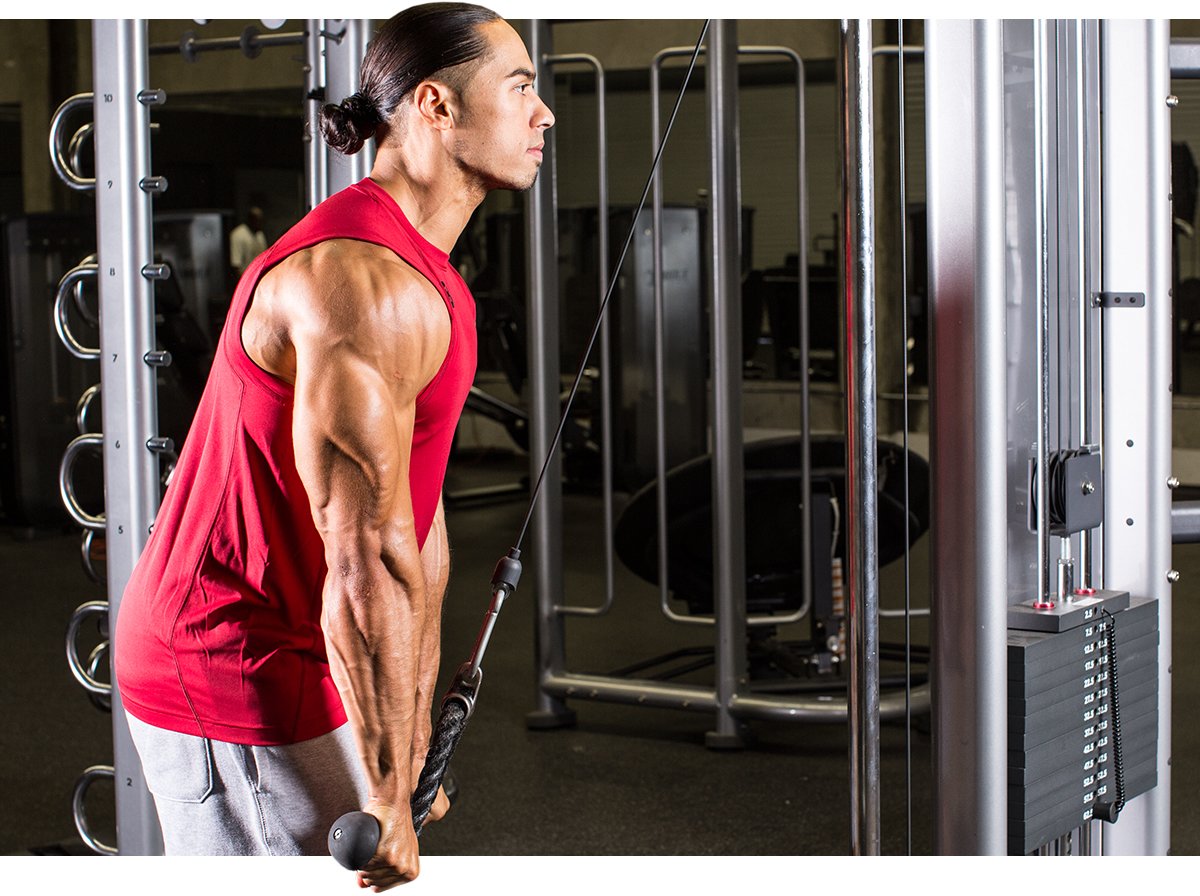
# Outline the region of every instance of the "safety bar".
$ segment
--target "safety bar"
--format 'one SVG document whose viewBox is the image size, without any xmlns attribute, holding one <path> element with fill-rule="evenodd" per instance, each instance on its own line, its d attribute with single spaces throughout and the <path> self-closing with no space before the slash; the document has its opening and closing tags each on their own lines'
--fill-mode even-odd
<svg viewBox="0 0 1200 896">
<path fill-rule="evenodd" d="M 92 108 L 94 96 L 91 92 L 74 95 L 60 105 L 52 117 L 49 138 L 49 153 L 52 166 L 61 180 L 70 188 L 79 191 L 87 191 L 94 190 L 96 181 L 95 177 L 84 177 L 73 168 L 64 155 L 64 149 L 62 143 L 65 121 L 70 114 L 79 109 Z"/>
<path fill-rule="evenodd" d="M 95 654 L 90 659 L 91 673 L 80 660 L 76 642 L 82 623 L 89 617 L 98 616 L 106 620 L 109 612 L 109 605 L 107 601 L 89 601 L 77 607 L 68 625 L 66 636 L 66 654 L 69 668 L 76 679 L 91 694 L 110 695 L 112 691 L 112 684 L 98 681 L 94 676 L 95 670 Z"/>
<path fill-rule="evenodd" d="M 84 843 L 97 854 L 106 855 L 118 855 L 117 848 L 103 843 L 92 836 L 89 830 L 85 809 L 86 795 L 92 784 L 103 778 L 111 780 L 115 779 L 115 770 L 112 766 L 96 765 L 86 769 L 76 781 L 73 794 L 73 817 L 76 829 Z"/>
<path fill-rule="evenodd" d="M 84 530 L 81 542 L 81 563 L 86 576 L 95 583 L 103 585 L 105 581 L 103 576 L 95 569 L 92 553 L 93 544 L 98 530 L 89 528 Z"/>
<path fill-rule="evenodd" d="M 601 321 L 600 342 L 601 438 L 605 573 L 605 596 L 601 605 L 592 607 L 556 604 L 553 609 L 557 614 L 594 617 L 605 615 L 610 611 L 614 601 L 614 521 L 612 456 L 611 353 L 609 315 L 605 314 Z M 587 64 L 595 71 L 597 103 L 598 183 L 598 295 L 601 301 L 608 291 L 609 239 L 609 207 L 605 72 L 602 63 L 589 53 L 546 55 L 545 62 L 550 65 Z"/>
<path fill-rule="evenodd" d="M 655 345 L 657 518 L 660 606 L 663 613 L 670 620 L 686 624 L 716 625 L 715 615 L 685 615 L 675 612 L 669 605 L 666 469 L 665 351 L 662 240 L 663 195 L 660 177 L 656 176 L 653 189 L 652 216 L 655 319 Z M 806 506 L 811 504 L 811 452 L 808 436 L 810 429 L 810 408 L 808 370 L 809 341 L 808 336 L 809 301 L 807 276 L 808 238 L 805 121 L 805 98 L 806 78 L 803 59 L 788 47 L 747 45 L 738 47 L 738 56 L 783 56 L 795 64 L 797 75 L 798 252 L 800 300 L 800 377 L 802 450 L 801 455 L 801 486 Z M 803 597 L 800 607 L 788 615 L 747 615 L 748 626 L 771 626 L 797 622 L 809 612 L 812 602 L 811 513 L 801 514 L 803 570 Z M 657 52 L 651 66 L 651 110 L 654 152 L 658 150 L 659 96 L 663 62 L 672 57 L 691 57 L 694 47 L 670 47 Z"/>
<path fill-rule="evenodd" d="M 96 432 L 87 428 L 86 416 L 93 402 L 101 393 L 101 384 L 97 383 L 88 388 L 79 398 L 76 409 L 76 422 L 80 436 Z"/>
<path fill-rule="evenodd" d="M 102 434 L 90 433 L 76 437 L 68 444 L 60 465 L 59 478 L 60 496 L 69 515 L 82 527 L 89 530 L 104 531 L 106 524 L 105 514 L 92 515 L 82 509 L 76 496 L 71 476 L 76 459 L 85 450 L 90 449 L 102 453 L 104 438 Z"/>
<path fill-rule="evenodd" d="M 97 264 L 84 262 L 69 270 L 60 281 L 57 288 L 54 305 L 54 320 L 57 333 L 70 354 L 82 360 L 94 360 L 100 357 L 101 351 L 99 347 L 93 348 L 85 346 L 78 340 L 70 330 L 67 305 L 68 295 L 88 278 L 96 279 L 98 268 Z"/>
</svg>

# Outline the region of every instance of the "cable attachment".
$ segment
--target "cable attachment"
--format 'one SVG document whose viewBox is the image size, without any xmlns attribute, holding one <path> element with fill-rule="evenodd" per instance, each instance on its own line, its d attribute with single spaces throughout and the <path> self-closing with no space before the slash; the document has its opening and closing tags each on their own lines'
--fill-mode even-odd
<svg viewBox="0 0 1200 896">
<path fill-rule="evenodd" d="M 476 696 L 482 681 L 482 668 L 473 668 L 469 662 L 460 666 L 451 685 L 443 697 L 441 706 L 444 711 L 448 702 L 457 702 L 462 706 L 465 712 L 463 723 L 473 715 Z"/>
<path fill-rule="evenodd" d="M 516 590 L 523 569 L 519 559 L 521 551 L 514 547 L 509 549 L 508 553 L 497 562 L 490 585 L 495 589 L 502 586 L 507 588 L 509 595 Z"/>
</svg>

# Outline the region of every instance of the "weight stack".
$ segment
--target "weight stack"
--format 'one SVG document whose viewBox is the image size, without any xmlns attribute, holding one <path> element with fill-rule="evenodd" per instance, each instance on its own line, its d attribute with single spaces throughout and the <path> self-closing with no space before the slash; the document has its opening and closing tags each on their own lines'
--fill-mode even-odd
<svg viewBox="0 0 1200 896">
<path fill-rule="evenodd" d="M 1157 775 L 1159 606 L 1153 598 L 1132 599 L 1124 592 L 1101 592 L 1095 601 L 1112 615 L 1112 624 L 1098 609 L 1075 613 L 1066 621 L 1054 624 L 1055 631 L 1034 631 L 1041 621 L 1029 613 L 1010 613 L 1007 648 L 1008 680 L 1008 854 L 1026 855 L 1078 828 L 1092 818 L 1096 803 L 1116 801 L 1116 777 L 1112 677 L 1106 642 L 1107 626 L 1114 624 L 1125 801 L 1156 787 Z"/>
</svg>

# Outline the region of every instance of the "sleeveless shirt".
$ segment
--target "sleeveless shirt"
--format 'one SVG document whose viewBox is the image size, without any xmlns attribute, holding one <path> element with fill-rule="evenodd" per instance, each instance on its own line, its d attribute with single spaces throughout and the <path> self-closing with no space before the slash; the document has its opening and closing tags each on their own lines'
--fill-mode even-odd
<svg viewBox="0 0 1200 896">
<path fill-rule="evenodd" d="M 272 745 L 295 743 L 325 734 L 347 719 L 331 676 L 320 621 L 325 574 L 324 545 L 314 526 L 308 497 L 296 468 L 292 439 L 293 387 L 257 366 L 244 350 L 240 330 L 261 276 L 291 254 L 330 239 L 356 239 L 388 248 L 431 282 L 443 299 L 452 324 L 449 346 L 440 370 L 417 397 L 410 459 L 410 485 L 418 545 L 423 547 L 438 505 L 453 435 L 477 366 L 474 298 L 446 255 L 422 237 L 387 192 L 367 178 L 322 202 L 247 268 L 235 291 L 204 392 L 151 534 L 124 592 L 113 639 L 116 677 L 123 706 L 139 720 L 169 730 L 243 744 Z"/>
</svg>

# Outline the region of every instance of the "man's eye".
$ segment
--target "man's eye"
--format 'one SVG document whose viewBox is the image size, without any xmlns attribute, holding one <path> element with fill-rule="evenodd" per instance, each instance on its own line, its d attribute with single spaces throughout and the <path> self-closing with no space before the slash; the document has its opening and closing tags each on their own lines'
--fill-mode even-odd
<svg viewBox="0 0 1200 896">
<path fill-rule="evenodd" d="M 524 83 L 517 86 L 516 89 L 520 93 L 524 94 L 531 85 L 528 83 Z"/>
</svg>

